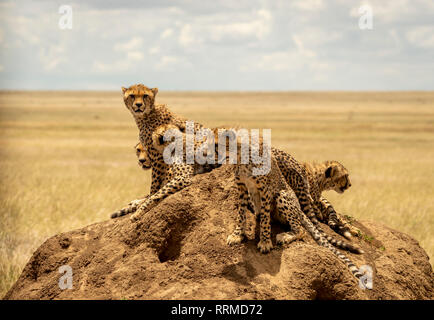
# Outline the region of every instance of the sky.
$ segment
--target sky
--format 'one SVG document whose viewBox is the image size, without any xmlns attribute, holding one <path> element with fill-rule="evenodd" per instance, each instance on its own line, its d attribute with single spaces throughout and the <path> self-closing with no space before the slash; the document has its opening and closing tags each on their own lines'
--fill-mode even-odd
<svg viewBox="0 0 434 320">
<path fill-rule="evenodd" d="M 140 83 L 163 90 L 251 91 L 326 90 L 434 90 L 434 0 L 375 0 L 369 1 L 337 0 L 324 0 L 264 1 L 248 0 L 195 1 L 191 0 L 129 1 L 57 1 L 41 0 L 37 1 L 0 1 L 0 89 L 59 90 L 118 90 L 122 86 Z M 372 11 L 372 28 L 366 28 L 369 16 L 366 6 Z M 65 4 L 72 10 L 72 19 L 63 8 Z"/>
</svg>

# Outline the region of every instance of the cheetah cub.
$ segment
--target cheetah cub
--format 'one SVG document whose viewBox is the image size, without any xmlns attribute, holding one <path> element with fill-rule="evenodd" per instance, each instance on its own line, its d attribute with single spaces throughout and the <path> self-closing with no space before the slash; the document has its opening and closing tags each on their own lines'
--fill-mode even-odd
<svg viewBox="0 0 434 320">
<path fill-rule="evenodd" d="M 152 164 L 150 159 L 145 148 L 141 143 L 142 142 L 138 142 L 135 146 L 136 155 L 138 160 L 139 168 L 140 166 L 143 170 L 147 170 L 152 169 Z"/>
<path fill-rule="evenodd" d="M 148 170 L 152 169 L 152 164 L 147 152 L 146 148 L 139 142 L 134 146 L 135 150 L 138 161 L 138 166 L 144 170 Z M 123 216 L 136 211 L 139 205 L 146 200 L 148 196 L 145 196 L 145 198 L 131 201 L 127 206 L 115 212 L 111 215 L 111 218 L 115 218 Z"/>
<path fill-rule="evenodd" d="M 235 230 L 227 237 L 227 243 L 231 245 L 240 243 L 244 239 L 246 228 L 246 210 L 250 200 L 253 204 L 255 211 L 259 211 L 260 229 L 258 248 L 261 253 L 268 253 L 273 247 L 271 240 L 271 218 L 275 219 L 290 226 L 291 231 L 283 233 L 277 235 L 276 239 L 278 244 L 287 244 L 303 237 L 304 232 L 302 226 L 307 230 L 318 244 L 331 250 L 349 269 L 356 278 L 360 278 L 361 274 L 358 269 L 345 255 L 341 253 L 335 248 L 330 243 L 358 253 L 364 252 L 356 247 L 349 244 L 344 244 L 326 235 L 318 226 L 314 226 L 301 209 L 297 197 L 287 183 L 282 173 L 279 168 L 277 161 L 271 153 L 271 169 L 267 174 L 261 175 L 253 175 L 253 169 L 256 165 L 254 163 L 242 164 L 239 161 L 235 169 L 235 181 L 238 187 L 240 203 L 237 222 Z"/>
<path fill-rule="evenodd" d="M 315 205 L 319 208 L 320 214 L 318 217 L 320 221 L 327 223 L 333 229 L 348 239 L 351 239 L 351 237 L 360 234 L 360 230 L 356 228 L 343 219 L 341 215 L 337 213 L 331 204 L 322 196 L 322 192 L 329 190 L 333 190 L 338 193 L 343 193 L 351 187 L 351 183 L 348 171 L 342 164 L 337 161 L 326 161 L 321 163 L 303 163 L 309 183 L 311 195 L 314 201 Z"/>
</svg>

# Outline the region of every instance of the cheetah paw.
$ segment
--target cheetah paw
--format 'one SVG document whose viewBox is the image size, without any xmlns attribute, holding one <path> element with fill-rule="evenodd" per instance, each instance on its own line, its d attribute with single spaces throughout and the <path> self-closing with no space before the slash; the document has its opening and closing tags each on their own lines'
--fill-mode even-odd
<svg viewBox="0 0 434 320">
<path fill-rule="evenodd" d="M 351 235 L 358 237 L 362 234 L 361 230 L 355 227 L 352 226 L 348 229 L 350 229 L 349 231 Z"/>
<path fill-rule="evenodd" d="M 227 243 L 228 245 L 232 245 L 241 243 L 243 239 L 243 235 L 239 234 L 234 234 L 234 233 L 230 235 L 229 235 L 227 239 Z"/>
<path fill-rule="evenodd" d="M 131 222 L 135 222 L 139 219 L 140 215 L 140 213 L 138 210 L 137 212 L 132 215 L 131 214 L 130 220 Z"/>
<path fill-rule="evenodd" d="M 273 247 L 272 243 L 270 239 L 264 241 L 260 240 L 257 247 L 261 253 L 266 253 L 270 252 L 270 251 Z"/>
<path fill-rule="evenodd" d="M 348 230 L 344 230 L 346 231 L 343 231 L 342 235 L 347 239 L 350 240 L 352 239 L 352 235 Z"/>
<path fill-rule="evenodd" d="M 283 232 L 285 233 L 281 233 L 276 236 L 276 240 L 277 244 L 281 245 L 286 244 L 288 244 L 292 242 L 297 239 L 297 237 L 296 235 L 289 232 Z"/>
</svg>

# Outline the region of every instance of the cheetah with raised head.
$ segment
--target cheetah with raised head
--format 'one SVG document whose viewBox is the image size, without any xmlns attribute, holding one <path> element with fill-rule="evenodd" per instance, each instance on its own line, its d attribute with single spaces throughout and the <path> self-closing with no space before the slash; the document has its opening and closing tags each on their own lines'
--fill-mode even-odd
<svg viewBox="0 0 434 320">
<path fill-rule="evenodd" d="M 347 257 L 332 246 L 324 232 L 313 225 L 312 223 L 301 210 L 300 205 L 294 193 L 290 188 L 283 175 L 273 154 L 271 154 L 271 169 L 267 174 L 261 175 L 253 175 L 253 169 L 256 165 L 253 163 L 235 165 L 235 180 L 238 187 L 240 203 L 236 228 L 228 237 L 227 241 L 229 245 L 237 244 L 241 242 L 245 236 L 246 224 L 246 210 L 250 196 L 255 208 L 259 211 L 260 227 L 260 239 L 258 245 L 259 252 L 265 253 L 269 252 L 273 246 L 271 240 L 271 227 L 270 222 L 272 217 L 282 223 L 287 224 L 291 227 L 291 231 L 279 234 L 276 239 L 279 244 L 289 243 L 302 237 L 304 233 L 302 226 L 308 231 L 319 245 L 327 248 L 333 252 L 340 260 L 344 262 L 355 277 L 359 278 L 361 274 L 358 269 Z M 362 253 L 361 249 L 351 246 L 355 252 Z"/>
<path fill-rule="evenodd" d="M 123 98 L 125 106 L 131 112 L 139 130 L 139 139 L 143 147 L 145 147 L 152 166 L 152 175 L 150 195 L 154 194 L 161 189 L 164 185 L 168 183 L 168 166 L 164 161 L 161 153 L 157 151 L 154 147 L 152 139 L 152 135 L 157 127 L 166 124 L 175 124 L 181 131 L 185 131 L 186 118 L 185 119 L 174 114 L 168 109 L 166 105 L 160 104 L 155 104 L 155 98 L 158 92 L 158 88 L 149 88 L 140 83 L 126 88 L 122 87 Z M 136 211 L 137 207 L 131 208 L 127 207 L 117 211 L 110 216 L 113 218 L 120 216 L 127 211 L 127 213 Z M 203 126 L 195 122 L 194 130 L 199 130 Z M 180 178 L 173 183 L 178 185 L 178 189 L 183 187 L 179 184 Z M 135 201 L 142 202 L 143 198 Z"/>
<path fill-rule="evenodd" d="M 149 88 L 140 83 L 127 88 L 122 88 L 124 102 L 126 107 L 131 112 L 139 130 L 139 139 L 143 146 L 147 149 L 148 155 L 152 164 L 152 170 L 151 195 L 163 186 L 162 185 L 164 179 L 167 166 L 162 157 L 161 153 L 155 150 L 152 139 L 152 134 L 158 126 L 165 124 L 175 124 L 181 131 L 185 131 L 185 127 L 186 119 L 173 114 L 164 104 L 155 104 L 155 98 L 158 92 L 158 88 Z M 195 122 L 194 130 L 198 130 L 204 126 Z"/>
</svg>

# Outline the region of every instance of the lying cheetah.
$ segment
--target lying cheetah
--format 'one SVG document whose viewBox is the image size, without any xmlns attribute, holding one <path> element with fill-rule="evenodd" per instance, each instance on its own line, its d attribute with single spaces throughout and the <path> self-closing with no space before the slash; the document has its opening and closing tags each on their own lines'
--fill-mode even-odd
<svg viewBox="0 0 434 320">
<path fill-rule="evenodd" d="M 153 197 L 149 195 L 143 198 L 131 201 L 126 207 L 119 210 L 112 214 L 112 218 L 119 217 L 131 213 L 136 212 L 140 205 L 145 204 L 143 208 L 150 208 L 157 203 L 169 195 L 175 193 L 177 190 L 171 190 L 166 193 L 163 191 L 171 188 L 170 184 L 160 192 L 155 193 Z M 179 128 L 173 125 L 169 124 L 167 125 L 163 125 L 157 128 L 153 135 L 153 139 L 154 145 L 159 152 L 163 153 L 164 149 L 169 143 L 162 141 L 164 134 L 167 130 L 175 128 L 179 131 Z M 151 162 L 147 154 L 146 148 L 139 142 L 135 146 L 139 164 L 140 167 L 145 170 L 151 169 Z M 174 166 L 169 167 L 167 177 L 169 181 L 179 172 L 182 177 L 186 173 L 190 173 L 189 166 L 191 165 L 181 164 L 182 165 L 174 164 Z M 208 165 L 200 166 L 194 163 L 193 168 L 193 175 L 208 172 L 217 166 L 206 166 Z M 190 183 L 189 174 L 185 178 L 185 184 L 180 184 L 180 186 L 186 187 Z M 149 198 L 149 202 L 145 203 Z"/>
<path fill-rule="evenodd" d="M 135 146 L 136 155 L 138 159 L 138 165 L 144 170 L 148 170 L 152 168 L 152 164 L 146 150 L 140 142 L 138 142 Z M 111 218 L 116 218 L 136 211 L 138 206 L 145 201 L 147 197 L 145 196 L 144 198 L 131 201 L 126 207 L 119 210 L 115 212 L 111 215 Z"/>
<path fill-rule="evenodd" d="M 140 142 L 138 142 L 135 146 L 136 154 L 138 161 L 139 166 L 144 170 L 148 170 L 152 168 L 152 163 L 148 155 L 146 150 Z"/>
<path fill-rule="evenodd" d="M 283 223 L 290 225 L 291 231 L 277 235 L 276 239 L 279 244 L 288 243 L 301 238 L 304 232 L 300 224 L 308 231 L 319 245 L 327 248 L 333 252 L 340 260 L 344 262 L 355 277 L 359 278 L 361 274 L 356 266 L 344 255 L 332 246 L 328 240 L 332 238 L 325 235 L 323 231 L 315 227 L 302 211 L 295 195 L 291 190 L 282 173 L 274 156 L 271 154 L 271 169 L 269 173 L 264 175 L 252 175 L 255 163 L 241 164 L 237 164 L 235 170 L 235 180 L 239 190 L 240 207 L 238 216 L 237 225 L 233 233 L 227 239 L 228 244 L 233 245 L 241 242 L 245 236 L 246 222 L 246 210 L 250 196 L 255 208 L 259 209 L 260 227 L 260 240 L 258 244 L 258 249 L 263 253 L 269 252 L 273 246 L 271 240 L 271 215 L 275 219 Z M 362 253 L 360 249 L 350 246 L 355 252 Z"/>
</svg>

